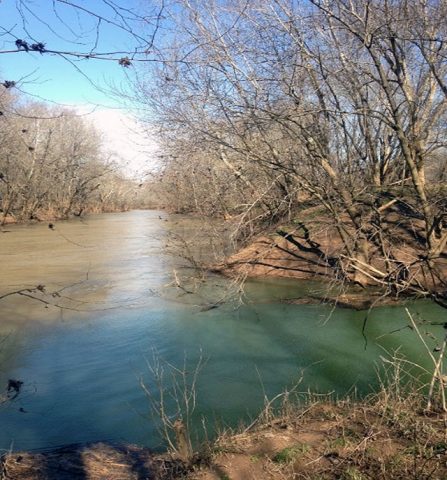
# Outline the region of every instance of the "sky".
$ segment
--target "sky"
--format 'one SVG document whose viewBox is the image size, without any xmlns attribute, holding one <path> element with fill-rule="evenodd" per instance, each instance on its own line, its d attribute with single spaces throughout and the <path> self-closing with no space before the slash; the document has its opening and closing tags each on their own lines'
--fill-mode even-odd
<svg viewBox="0 0 447 480">
<path fill-rule="evenodd" d="M 62 0 L 56 0 L 54 10 L 52 0 L 0 0 L 0 81 L 9 80 L 16 81 L 18 89 L 30 98 L 73 107 L 82 113 L 91 112 L 89 116 L 107 140 L 108 149 L 114 147 L 128 173 L 142 172 L 151 161 L 155 151 L 154 139 L 147 139 L 137 133 L 139 128 L 133 119 L 132 105 L 124 100 L 125 95 L 114 95 L 112 90 L 129 91 L 129 82 L 134 66 L 126 68 L 120 65 L 117 59 L 128 55 L 122 54 L 111 55 L 114 60 L 80 59 L 72 56 L 22 51 L 6 53 L 17 49 L 15 42 L 20 38 L 29 44 L 43 42 L 46 49 L 67 52 L 97 53 L 108 52 L 127 52 L 145 48 L 144 40 L 152 35 L 150 26 L 144 26 L 144 21 L 122 9 L 118 11 L 127 17 L 125 24 L 103 0 L 75 0 L 78 9 L 73 8 Z M 138 15 L 142 12 L 140 0 L 119 0 L 114 3 L 121 7 L 135 11 Z M 101 21 L 83 9 L 103 17 Z M 124 30 L 136 31 L 136 36 Z"/>
</svg>

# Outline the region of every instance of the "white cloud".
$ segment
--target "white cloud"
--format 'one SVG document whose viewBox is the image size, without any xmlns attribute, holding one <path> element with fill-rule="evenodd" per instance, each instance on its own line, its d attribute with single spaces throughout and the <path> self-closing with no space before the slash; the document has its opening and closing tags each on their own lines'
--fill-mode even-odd
<svg viewBox="0 0 447 480">
<path fill-rule="evenodd" d="M 120 110 L 100 108 L 90 112 L 86 107 L 81 107 L 79 110 L 86 114 L 86 118 L 92 122 L 101 134 L 103 138 L 105 152 L 112 154 L 114 159 L 119 163 L 126 175 L 134 177 L 142 177 L 144 173 L 154 169 L 156 166 L 156 155 L 158 147 L 155 138 L 150 136 L 143 126 L 139 124 L 131 115 Z"/>
</svg>

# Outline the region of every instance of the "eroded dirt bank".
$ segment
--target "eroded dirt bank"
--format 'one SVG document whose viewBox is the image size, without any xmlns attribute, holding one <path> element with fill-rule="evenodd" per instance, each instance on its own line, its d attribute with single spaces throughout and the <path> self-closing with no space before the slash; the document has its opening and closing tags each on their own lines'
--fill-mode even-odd
<svg viewBox="0 0 447 480">
<path fill-rule="evenodd" d="M 414 297 L 428 297 L 432 292 L 442 297 L 447 295 L 447 250 L 427 262 L 421 253 L 422 231 L 423 227 L 421 221 L 416 219 L 404 219 L 392 211 L 387 217 L 387 226 L 394 243 L 387 245 L 386 256 L 378 246 L 370 245 L 368 262 L 348 259 L 339 236 L 332 225 L 314 209 L 309 209 L 301 215 L 305 220 L 277 227 L 269 232 L 259 236 L 250 243 L 218 265 L 213 266 L 214 270 L 229 276 L 242 279 L 248 277 L 287 277 L 299 280 L 318 280 L 335 285 L 336 293 L 325 300 L 343 306 L 362 309 L 394 302 L 396 298 Z M 357 289 L 352 290 L 352 286 L 357 285 Z M 298 303 L 301 303 L 307 299 L 300 299 Z"/>
<path fill-rule="evenodd" d="M 257 422 L 237 433 L 229 432 L 223 434 L 212 444 L 202 449 L 189 464 L 169 455 L 155 455 L 146 449 L 134 446 L 114 446 L 103 443 L 62 448 L 48 452 L 6 454 L 2 460 L 2 480 L 62 480 L 66 479 L 101 480 L 155 480 L 186 479 L 191 480 L 330 479 L 361 480 L 373 478 L 379 480 L 419 478 L 438 480 L 447 478 L 447 445 L 445 439 L 445 416 L 439 412 L 425 413 L 421 396 L 402 391 L 398 397 L 396 391 L 385 391 L 371 399 L 362 402 L 317 400 L 316 396 L 298 409 L 289 407 L 280 415 L 270 417 L 267 411 Z"/>
</svg>

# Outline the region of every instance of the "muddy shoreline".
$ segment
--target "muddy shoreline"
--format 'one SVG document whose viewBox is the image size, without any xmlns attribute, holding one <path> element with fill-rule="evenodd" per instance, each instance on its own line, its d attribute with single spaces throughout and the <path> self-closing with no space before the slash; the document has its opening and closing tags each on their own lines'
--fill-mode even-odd
<svg viewBox="0 0 447 480">
<path fill-rule="evenodd" d="M 189 470 L 184 462 L 166 454 L 157 454 L 147 448 L 129 444 L 120 445 L 103 442 L 89 444 L 71 445 L 37 451 L 7 453 L 1 457 L 0 470 L 0 479 L 5 480 L 77 480 L 94 479 L 121 480 L 158 479 L 166 478 L 165 473 L 169 471 L 174 476 L 170 478 L 180 478 Z"/>
<path fill-rule="evenodd" d="M 426 413 L 425 398 L 410 387 L 408 392 L 397 394 L 391 389 L 385 389 L 362 401 L 346 398 L 335 400 L 329 396 L 309 396 L 300 407 L 287 403 L 283 410 L 272 416 L 263 414 L 247 427 L 225 432 L 199 449 L 189 462 L 172 455 L 152 453 L 149 449 L 133 445 L 116 445 L 105 443 L 66 446 L 47 451 L 7 453 L 1 457 L 0 478 L 7 480 L 170 480 L 178 479 L 193 480 L 256 480 L 264 478 L 275 480 L 298 478 L 351 479 L 378 478 L 387 479 L 420 478 L 445 479 L 447 474 L 445 459 L 447 448 L 445 443 L 444 414 L 438 411 Z"/>
<path fill-rule="evenodd" d="M 347 294 L 347 293 L 336 296 L 321 297 L 315 296 L 309 296 L 298 298 L 286 299 L 283 303 L 297 305 L 317 305 L 324 304 L 340 308 L 361 311 L 369 310 L 372 308 L 386 306 L 400 306 L 417 299 L 416 297 L 396 298 L 381 295 L 366 293 L 355 293 Z"/>
</svg>

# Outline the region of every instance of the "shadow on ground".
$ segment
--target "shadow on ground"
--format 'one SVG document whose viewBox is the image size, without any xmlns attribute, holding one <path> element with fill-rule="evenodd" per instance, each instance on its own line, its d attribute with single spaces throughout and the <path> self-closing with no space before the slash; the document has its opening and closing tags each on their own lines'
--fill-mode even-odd
<svg viewBox="0 0 447 480">
<path fill-rule="evenodd" d="M 2 457 L 0 477 L 4 480 L 113 480 L 156 480 L 162 478 L 173 478 L 184 473 L 185 468 L 182 462 L 158 455 L 154 455 L 149 449 L 130 445 L 121 446 L 102 443 L 96 443 L 82 446 L 76 445 L 68 446 L 45 452 L 10 453 Z"/>
</svg>

